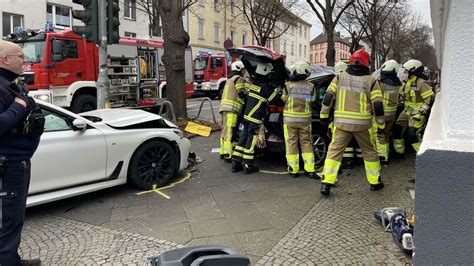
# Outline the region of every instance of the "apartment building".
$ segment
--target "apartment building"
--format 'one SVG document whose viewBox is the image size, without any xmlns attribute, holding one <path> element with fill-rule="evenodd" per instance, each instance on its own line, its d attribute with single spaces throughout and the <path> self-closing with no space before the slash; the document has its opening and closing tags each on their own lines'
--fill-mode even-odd
<svg viewBox="0 0 474 266">
<path fill-rule="evenodd" d="M 74 25 L 80 25 L 81 22 L 72 18 L 72 9 L 83 9 L 80 5 L 75 4 L 70 0 L 0 0 L 0 12 L 3 18 L 0 21 L 1 36 L 5 36 L 14 31 L 15 27 L 20 27 L 34 29 L 43 29 L 46 22 L 54 24 L 56 30 L 63 30 Z M 119 0 L 120 10 L 120 35 L 126 37 L 134 37 L 147 39 L 151 38 L 149 28 L 149 19 L 147 14 L 136 0 Z M 188 22 L 188 13 L 184 12 L 183 19 L 185 30 L 187 30 Z M 153 38 L 161 38 L 161 36 L 153 36 Z"/>
<path fill-rule="evenodd" d="M 319 35 L 310 42 L 311 47 L 310 50 L 310 63 L 313 64 L 325 66 L 327 65 L 326 55 L 327 47 L 327 35 L 324 33 L 322 33 Z M 340 36 L 339 31 L 334 35 L 335 51 L 336 51 L 335 58 L 335 63 L 342 59 L 347 59 L 351 57 L 350 50 L 350 45 L 349 41 Z"/>
</svg>

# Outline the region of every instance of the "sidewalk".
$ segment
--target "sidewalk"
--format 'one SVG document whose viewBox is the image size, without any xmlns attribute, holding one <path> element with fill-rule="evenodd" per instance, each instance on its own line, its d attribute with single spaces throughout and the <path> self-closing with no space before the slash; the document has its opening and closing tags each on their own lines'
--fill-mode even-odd
<svg viewBox="0 0 474 266">
<path fill-rule="evenodd" d="M 381 208 L 398 206 L 409 210 L 414 207 L 409 195 L 407 179 L 414 178 L 414 156 L 402 161 L 395 161 L 382 171 L 386 188 L 378 192 L 371 192 L 362 169 L 349 170 L 339 177 L 339 182 L 329 198 L 321 198 L 319 192 L 320 182 L 303 177 L 292 179 L 285 175 L 259 173 L 251 175 L 235 174 L 230 172 L 230 165 L 221 161 L 211 150 L 218 146 L 218 133 L 214 133 L 208 138 L 195 138 L 191 140 L 194 150 L 203 160 L 191 179 L 166 191 L 171 198 L 167 200 L 154 193 L 139 197 L 135 196 L 136 190 L 125 186 L 28 209 L 21 250 L 25 258 L 41 257 L 45 264 L 141 264 L 145 258 L 182 245 L 216 244 L 229 246 L 250 257 L 253 263 L 262 264 L 380 263 L 397 264 L 412 263 L 398 249 L 392 239 L 373 218 L 373 211 Z M 285 171 L 284 160 L 272 158 L 264 158 L 257 161 L 263 169 L 275 171 Z"/>
</svg>

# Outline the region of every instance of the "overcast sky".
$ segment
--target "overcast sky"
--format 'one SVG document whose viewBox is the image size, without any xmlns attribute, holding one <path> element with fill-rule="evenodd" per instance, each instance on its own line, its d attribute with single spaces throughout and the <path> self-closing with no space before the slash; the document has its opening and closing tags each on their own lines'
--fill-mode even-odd
<svg viewBox="0 0 474 266">
<path fill-rule="evenodd" d="M 430 0 L 407 0 L 411 7 L 413 11 L 417 12 L 420 14 L 422 22 L 430 26 L 432 25 L 431 21 L 430 10 Z M 305 1 L 301 4 L 308 7 L 308 13 L 305 17 L 305 20 L 312 24 L 311 31 L 311 40 L 322 32 L 322 27 L 319 21 L 314 13 Z"/>
</svg>

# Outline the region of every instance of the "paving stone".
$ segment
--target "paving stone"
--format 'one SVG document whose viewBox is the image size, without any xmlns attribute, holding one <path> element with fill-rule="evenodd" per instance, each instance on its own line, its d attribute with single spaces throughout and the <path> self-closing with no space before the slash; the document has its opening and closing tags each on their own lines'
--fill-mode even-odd
<svg viewBox="0 0 474 266">
<path fill-rule="evenodd" d="M 221 235 L 228 234 L 232 234 L 233 230 L 227 218 L 222 219 L 212 219 L 195 221 L 190 223 L 190 226 L 194 237 L 204 237 Z"/>
</svg>

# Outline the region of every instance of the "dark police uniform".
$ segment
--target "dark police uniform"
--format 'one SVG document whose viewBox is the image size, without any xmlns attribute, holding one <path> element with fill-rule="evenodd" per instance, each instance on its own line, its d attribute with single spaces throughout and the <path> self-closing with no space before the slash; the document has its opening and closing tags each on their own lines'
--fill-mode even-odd
<svg viewBox="0 0 474 266">
<path fill-rule="evenodd" d="M 26 96 L 27 91 L 22 85 L 18 85 L 13 81 L 19 76 L 14 73 L 0 67 L 0 157 L 6 158 L 7 162 L 2 159 L 2 169 L 0 169 L 0 265 L 4 266 L 11 265 L 18 265 L 20 261 L 18 250 L 21 238 L 21 232 L 25 216 L 26 201 L 30 178 L 30 159 L 37 148 L 40 138 L 38 137 L 27 137 L 21 134 L 21 128 L 27 115 L 35 105 L 34 101 Z M 14 99 L 19 96 L 29 104 L 27 108 L 15 102 Z"/>
</svg>

